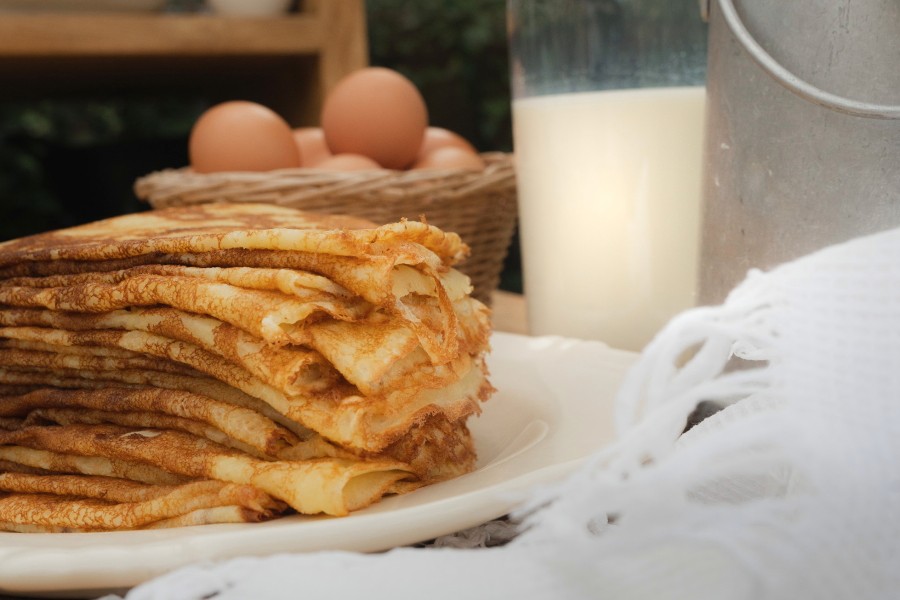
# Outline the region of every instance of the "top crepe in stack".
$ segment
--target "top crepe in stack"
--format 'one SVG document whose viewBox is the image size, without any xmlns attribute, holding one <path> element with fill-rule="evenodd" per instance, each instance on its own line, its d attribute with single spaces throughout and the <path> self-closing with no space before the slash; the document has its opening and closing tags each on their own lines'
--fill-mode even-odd
<svg viewBox="0 0 900 600">
<path fill-rule="evenodd" d="M 312 215 L 270 205 L 210 204 L 140 213 L 0 244 L 0 528 L 19 531 L 104 530 L 263 519 L 291 508 L 302 513 L 342 515 L 391 494 L 471 471 L 476 457 L 465 421 L 491 393 L 484 362 L 489 336 L 488 309 L 470 297 L 469 279 L 451 267 L 469 251 L 458 236 L 417 221 L 380 226 L 348 217 Z"/>
</svg>

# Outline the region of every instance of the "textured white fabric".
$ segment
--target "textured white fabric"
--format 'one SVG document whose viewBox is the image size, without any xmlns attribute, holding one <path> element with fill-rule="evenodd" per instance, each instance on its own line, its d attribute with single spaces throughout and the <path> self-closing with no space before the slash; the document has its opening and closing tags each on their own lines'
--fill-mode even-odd
<svg viewBox="0 0 900 600">
<path fill-rule="evenodd" d="M 622 387 L 617 402 L 620 439 L 560 485 L 536 492 L 522 511 L 525 530 L 506 546 L 478 550 L 403 548 L 375 556 L 329 553 L 236 560 L 185 568 L 133 589 L 128 600 L 208 598 L 471 598 L 890 598 L 900 592 L 900 233 L 892 231 L 833 247 L 766 273 L 753 272 L 722 306 L 696 309 L 677 316 L 648 347 Z M 717 400 L 730 406 L 681 436 L 687 414 L 702 400 Z"/>
</svg>

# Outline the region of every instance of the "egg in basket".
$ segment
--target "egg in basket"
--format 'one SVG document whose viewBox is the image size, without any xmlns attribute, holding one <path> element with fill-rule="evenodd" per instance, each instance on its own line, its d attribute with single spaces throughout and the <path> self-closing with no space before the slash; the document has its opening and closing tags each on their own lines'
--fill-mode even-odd
<svg viewBox="0 0 900 600">
<path fill-rule="evenodd" d="M 479 154 L 468 140 L 446 129 L 429 126 L 427 106 L 415 85 L 401 74 L 386 68 L 372 67 L 353 72 L 338 83 L 325 99 L 319 126 L 294 129 L 274 111 L 253 102 L 229 101 L 210 108 L 196 122 L 189 141 L 190 167 L 156 172 L 140 178 L 135 185 L 136 194 L 156 208 L 213 202 L 259 202 L 288 206 L 311 212 L 359 216 L 380 225 L 404 219 L 424 220 L 446 231 L 458 233 L 471 249 L 471 255 L 459 268 L 472 279 L 475 297 L 487 303 L 497 286 L 516 223 L 517 211 L 515 176 L 511 155 L 497 152 Z"/>
</svg>

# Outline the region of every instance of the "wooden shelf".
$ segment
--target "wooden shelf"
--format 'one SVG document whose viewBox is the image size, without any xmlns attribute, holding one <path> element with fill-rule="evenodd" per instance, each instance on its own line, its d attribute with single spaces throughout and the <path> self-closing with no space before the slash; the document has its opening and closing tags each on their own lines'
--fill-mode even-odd
<svg viewBox="0 0 900 600">
<path fill-rule="evenodd" d="M 309 15 L 288 16 L 281 18 L 241 19 L 199 14 L 184 15 L 160 13 L 136 14 L 127 13 L 65 14 L 6 14 L 0 20 L 0 54 L 7 58 L 24 57 L 169 56 L 315 54 L 321 48 L 323 37 L 318 17 Z"/>
<path fill-rule="evenodd" d="M 248 19 L 203 14 L 131 13 L 7 13 L 0 15 L 0 100 L 89 95 L 199 91 L 215 100 L 241 97 L 266 103 L 295 124 L 315 122 L 323 95 L 345 74 L 366 65 L 368 60 L 363 0 L 322 0 L 304 3 L 308 8 L 299 14 L 278 18 Z"/>
</svg>

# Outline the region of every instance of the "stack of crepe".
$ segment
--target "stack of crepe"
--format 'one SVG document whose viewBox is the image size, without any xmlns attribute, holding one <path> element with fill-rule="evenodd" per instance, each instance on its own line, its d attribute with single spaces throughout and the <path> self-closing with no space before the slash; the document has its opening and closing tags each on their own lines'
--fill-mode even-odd
<svg viewBox="0 0 900 600">
<path fill-rule="evenodd" d="M 469 279 L 451 267 L 468 253 L 459 237 L 423 223 L 406 221 L 380 227 L 349 217 L 311 215 L 270 205 L 209 204 L 139 213 L 0 244 L 0 529 L 15 531 L 90 531 L 260 520 L 290 512 L 344 515 L 381 498 L 471 471 L 476 455 L 465 421 L 492 392 L 483 363 L 489 335 L 488 309 L 470 297 Z"/>
</svg>

